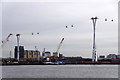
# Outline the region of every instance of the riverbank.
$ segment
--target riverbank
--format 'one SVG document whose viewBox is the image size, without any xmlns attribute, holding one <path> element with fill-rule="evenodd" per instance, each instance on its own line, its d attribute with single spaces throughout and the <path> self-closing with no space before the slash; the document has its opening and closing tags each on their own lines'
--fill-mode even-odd
<svg viewBox="0 0 120 80">
<path fill-rule="evenodd" d="M 16 65 L 120 65 L 120 63 L 99 63 L 95 62 L 97 63 L 71 63 L 59 64 L 47 64 L 35 63 L 24 64 L 20 63 L 10 64 L 1 64 L 1 66 L 5 66 Z"/>
</svg>

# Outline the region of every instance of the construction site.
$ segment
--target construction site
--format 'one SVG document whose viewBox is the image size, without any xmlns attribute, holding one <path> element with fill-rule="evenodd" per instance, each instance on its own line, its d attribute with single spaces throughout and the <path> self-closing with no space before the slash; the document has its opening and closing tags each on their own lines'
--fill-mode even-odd
<svg viewBox="0 0 120 80">
<path fill-rule="evenodd" d="M 53 52 L 53 56 L 51 53 L 51 52 L 45 50 L 45 47 L 43 51 L 44 52 L 40 52 L 37 48 L 37 47 L 36 45 L 34 50 L 27 50 L 23 47 L 25 46 L 21 46 L 19 40 L 20 42 L 20 34 L 16 34 L 17 40 L 17 46 L 14 47 L 14 58 L 11 57 L 11 53 L 12 54 L 10 51 L 9 55 L 10 53 L 10 57 L 8 58 L 4 58 L 1 60 L 2 64 L 59 64 L 59 63 L 63 64 L 64 63 L 60 60 L 64 59 L 63 53 L 62 55 L 61 53 L 60 55 L 59 50 L 64 40 L 64 38 L 62 38 L 58 46 L 56 51 Z M 6 44 L 9 40 L 9 38 L 14 34 L 10 33 L 6 38 L 3 42 L 2 40 L 2 45 L 1 45 L 3 48 L 4 44 Z M 33 33 L 32 34 L 33 36 Z"/>
<path fill-rule="evenodd" d="M 74 57 L 76 56 L 72 57 L 67 57 L 63 55 L 65 54 L 61 54 L 60 51 L 59 51 L 65 39 L 66 38 L 61 38 L 61 39 L 57 47 L 56 51 L 52 52 L 48 51 L 47 52 L 45 47 L 42 52 L 37 49 L 37 46 L 35 46 L 35 49 L 29 50 L 30 49 L 25 49 L 25 46 L 20 45 L 20 37 L 22 36 L 21 34 L 17 34 L 15 35 L 17 38 L 17 44 L 18 45 L 14 46 L 14 58 L 11 57 L 11 51 L 10 52 L 10 57 L 6 58 L 2 58 L 1 60 L 1 64 L 4 65 L 57 65 L 74 64 L 120 64 L 120 55 L 113 54 L 109 54 L 107 57 L 103 56 L 97 57 L 96 50 L 95 32 L 96 20 L 98 19 L 97 17 L 93 18 L 92 16 L 93 25 L 94 29 L 93 34 L 93 51 L 92 58 L 84 58 L 80 56 Z M 6 39 L 2 41 L 2 47 L 8 42 L 10 37 L 14 35 L 11 32 L 6 38 Z M 34 33 L 31 33 L 31 35 L 34 35 Z M 72 24 L 71 27 L 74 27 Z M 107 21 L 106 18 L 105 21 Z M 68 28 L 68 26 L 65 27 Z M 40 34 L 38 33 L 37 33 L 38 35 Z"/>
</svg>

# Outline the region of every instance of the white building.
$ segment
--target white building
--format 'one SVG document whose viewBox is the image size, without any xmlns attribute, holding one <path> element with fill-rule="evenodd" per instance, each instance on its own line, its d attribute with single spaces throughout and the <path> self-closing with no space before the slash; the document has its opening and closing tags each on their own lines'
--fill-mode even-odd
<svg viewBox="0 0 120 80">
<path fill-rule="evenodd" d="M 51 53 L 49 52 L 45 52 L 43 57 L 46 58 L 51 57 Z"/>
<path fill-rule="evenodd" d="M 107 58 L 110 59 L 116 59 L 117 57 L 117 55 L 115 54 L 111 54 L 107 55 Z"/>
<path fill-rule="evenodd" d="M 56 57 L 58 57 L 58 53 L 57 52 L 53 52 L 53 56 Z"/>
<path fill-rule="evenodd" d="M 100 59 L 105 59 L 105 56 L 103 55 L 101 55 L 97 58 Z"/>
<path fill-rule="evenodd" d="M 120 59 L 120 55 L 116 55 L 116 58 L 119 59 Z"/>
</svg>

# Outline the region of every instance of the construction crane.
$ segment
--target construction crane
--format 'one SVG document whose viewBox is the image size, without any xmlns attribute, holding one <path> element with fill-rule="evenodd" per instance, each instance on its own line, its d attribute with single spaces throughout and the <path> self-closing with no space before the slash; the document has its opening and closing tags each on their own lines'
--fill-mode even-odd
<svg viewBox="0 0 120 80">
<path fill-rule="evenodd" d="M 4 44 L 9 41 L 10 36 L 14 35 L 10 33 L 5 40 L 2 41 L 2 48 Z"/>
<path fill-rule="evenodd" d="M 58 53 L 61 46 L 64 40 L 64 38 L 62 38 L 60 42 L 56 51 L 56 52 L 53 53 L 53 56 L 56 57 L 58 56 Z"/>
<path fill-rule="evenodd" d="M 56 51 L 58 53 L 59 50 L 64 40 L 64 38 L 62 38 L 62 40 L 60 42 Z"/>
</svg>

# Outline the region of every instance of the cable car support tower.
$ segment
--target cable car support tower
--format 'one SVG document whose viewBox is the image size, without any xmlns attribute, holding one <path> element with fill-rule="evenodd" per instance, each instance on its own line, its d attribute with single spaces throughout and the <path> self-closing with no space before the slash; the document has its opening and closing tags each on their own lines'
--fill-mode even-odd
<svg viewBox="0 0 120 80">
<path fill-rule="evenodd" d="M 19 62 L 19 54 L 20 56 L 19 51 L 19 44 L 20 38 L 20 34 L 16 34 L 17 40 L 17 58 Z"/>
<path fill-rule="evenodd" d="M 95 26 L 96 28 L 96 22 L 98 18 L 96 17 L 93 18 L 92 16 L 91 20 L 93 21 L 93 48 L 92 57 L 92 61 L 95 62 L 97 61 L 97 57 L 96 48 L 96 43 L 95 45 L 96 41 L 95 39 L 96 39 L 95 33 L 96 29 Z"/>
</svg>

